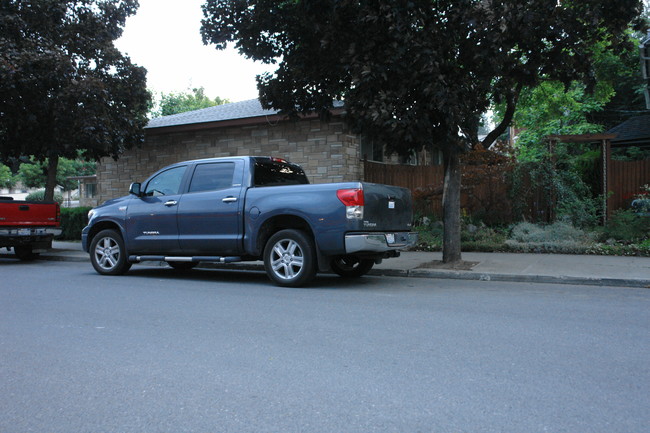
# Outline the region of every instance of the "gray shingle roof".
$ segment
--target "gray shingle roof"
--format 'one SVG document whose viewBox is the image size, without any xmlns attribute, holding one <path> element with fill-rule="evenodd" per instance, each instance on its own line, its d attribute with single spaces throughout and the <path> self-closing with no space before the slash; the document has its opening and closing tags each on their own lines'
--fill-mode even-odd
<svg viewBox="0 0 650 433">
<path fill-rule="evenodd" d="M 616 138 L 612 140 L 612 143 L 644 139 L 646 140 L 650 139 L 650 115 L 639 116 L 633 117 L 618 125 L 608 131 L 610 133 L 614 133 L 618 134 Z"/>
<path fill-rule="evenodd" d="M 278 110 L 267 110 L 263 109 L 260 102 L 256 99 L 255 99 L 215 106 L 193 111 L 155 118 L 150 120 L 146 128 L 156 128 L 183 125 L 201 123 L 214 122 L 274 115 L 278 113 Z"/>
<path fill-rule="evenodd" d="M 258 99 L 252 99 L 244 101 L 215 106 L 203 109 L 166 116 L 151 119 L 146 127 L 148 129 L 193 124 L 217 122 L 231 120 L 252 118 L 276 115 L 280 111 L 273 109 L 269 110 L 263 109 Z M 333 108 L 342 108 L 344 104 L 340 101 L 333 101 Z"/>
</svg>

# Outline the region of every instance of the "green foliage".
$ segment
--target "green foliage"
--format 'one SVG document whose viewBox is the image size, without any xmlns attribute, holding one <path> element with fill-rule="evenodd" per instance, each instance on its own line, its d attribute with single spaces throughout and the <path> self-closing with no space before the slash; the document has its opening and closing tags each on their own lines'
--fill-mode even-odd
<svg viewBox="0 0 650 433">
<path fill-rule="evenodd" d="M 44 170 L 43 163 L 39 163 L 32 160 L 32 163 L 22 163 L 19 169 L 17 176 L 25 187 L 30 188 L 41 188 L 45 187 L 46 180 L 46 176 Z"/>
<path fill-rule="evenodd" d="M 650 217 L 640 215 L 629 209 L 627 210 L 618 210 L 608 219 L 605 225 L 602 229 L 601 240 L 613 239 L 619 241 L 632 241 L 642 239 L 650 235 Z"/>
<path fill-rule="evenodd" d="M 555 134 L 581 134 L 602 132 L 603 126 L 592 123 L 587 119 L 589 114 L 600 109 L 611 96 L 611 91 L 602 90 L 593 94 L 588 93 L 584 84 L 573 82 L 568 89 L 561 83 L 557 81 L 539 83 L 536 87 L 523 89 L 513 121 L 516 126 L 523 129 L 516 142 L 517 155 L 518 161 L 529 162 L 541 161 L 548 156 L 548 140 L 544 137 Z M 573 145 L 580 150 L 585 150 L 582 145 Z"/>
<path fill-rule="evenodd" d="M 118 158 L 122 151 L 142 142 L 144 137 L 143 127 L 149 122 L 146 116 L 150 97 L 146 87 L 146 70 L 135 65 L 115 48 L 114 41 L 121 36 L 125 20 L 136 12 L 139 3 L 135 0 L 34 0 L 30 1 L 9 0 L 0 2 L 0 117 L 0 159 L 33 155 L 39 162 L 49 158 L 53 167 L 59 157 L 76 158 L 78 150 L 83 149 L 87 159 L 94 160 L 107 156 Z M 51 194 L 54 185 L 52 172 L 47 192 Z"/>
<path fill-rule="evenodd" d="M 74 159 L 60 158 L 56 175 L 56 184 L 66 190 L 71 190 L 77 187 L 77 181 L 66 179 L 69 177 L 95 174 L 96 164 L 94 161 L 88 161 L 81 159 Z M 18 177 L 25 186 L 29 188 L 40 188 L 45 187 L 47 175 L 48 160 L 43 161 L 39 161 L 32 157 L 30 163 L 22 163 L 19 168 Z"/>
<path fill-rule="evenodd" d="M 574 227 L 570 224 L 562 222 L 557 222 L 547 226 L 537 225 L 526 222 L 515 224 L 511 230 L 510 239 L 516 242 L 525 243 L 556 242 L 572 241 L 577 242 L 589 241 L 589 237 L 584 231 Z"/>
<path fill-rule="evenodd" d="M 481 222 L 473 224 L 470 218 L 465 218 L 462 224 L 461 237 L 462 249 L 465 251 L 504 251 L 504 243 L 507 238 L 507 230 L 496 227 L 489 227 Z M 419 237 L 417 249 L 423 251 L 438 251 L 442 249 L 443 229 L 443 225 L 441 221 L 430 222 L 429 217 L 420 219 L 420 224 L 415 227 Z"/>
<path fill-rule="evenodd" d="M 647 17 L 650 10 L 646 8 L 646 23 L 640 26 L 641 32 L 628 31 L 627 33 L 633 45 L 623 46 L 617 51 L 601 58 L 599 65 L 597 79 L 601 81 L 607 81 L 611 83 L 615 93 L 600 110 L 592 112 L 588 116 L 591 122 L 603 125 L 605 130 L 608 130 L 624 121 L 631 116 L 638 114 L 643 114 L 646 109 L 644 96 L 642 91 L 645 84 L 643 77 L 639 70 L 639 51 L 637 47 L 642 39 L 646 37 L 645 31 L 650 25 Z"/>
<path fill-rule="evenodd" d="M 62 234 L 56 239 L 67 240 L 81 240 L 81 232 L 88 222 L 87 214 L 91 208 L 89 207 L 80 207 L 76 208 L 61 208 L 61 222 Z"/>
<path fill-rule="evenodd" d="M 630 256 L 635 256 L 650 257 L 650 239 L 634 244 L 624 243 L 603 244 L 603 243 L 596 244 L 587 249 L 586 254 L 603 255 Z"/>
<path fill-rule="evenodd" d="M 29 201 L 43 201 L 45 198 L 45 190 L 40 190 L 31 193 L 26 196 L 26 200 Z M 64 203 L 63 202 L 63 196 L 60 194 L 55 194 L 54 197 L 54 201 L 58 202 L 60 204 Z"/>
<path fill-rule="evenodd" d="M 544 207 L 555 212 L 554 219 L 558 221 L 567 221 L 580 228 L 591 227 L 597 224 L 602 213 L 602 198 L 594 193 L 590 187 L 583 179 L 576 165 L 575 160 L 565 153 L 560 152 L 557 165 L 548 160 L 516 164 L 511 180 L 511 194 L 515 218 L 520 219 L 526 214 L 525 207 L 534 199 L 533 195 L 537 190 L 541 190 Z M 549 215 L 541 215 L 542 220 Z"/>
<path fill-rule="evenodd" d="M 581 230 L 567 223 L 559 222 L 549 225 L 539 225 L 526 222 L 519 223 L 509 228 L 488 227 L 480 222 L 474 225 L 470 223 L 463 223 L 462 237 L 462 251 L 541 253 L 581 254 L 641 256 L 650 257 L 650 237 L 644 238 L 639 238 L 632 242 L 628 241 L 617 241 L 610 238 L 606 243 L 598 243 L 596 239 L 604 237 L 600 228 L 595 231 Z M 422 218 L 415 228 L 419 236 L 419 241 L 415 249 L 419 251 L 440 251 L 442 247 L 442 223 L 438 221 L 429 224 L 429 218 Z"/>
<path fill-rule="evenodd" d="M 212 99 L 205 95 L 205 89 L 202 87 L 198 88 L 193 88 L 190 92 L 176 93 L 172 92 L 166 94 L 162 92 L 158 107 L 151 112 L 154 117 L 171 115 L 210 107 L 218 105 L 222 105 L 231 102 L 227 99 L 223 99 L 219 97 Z"/>
<path fill-rule="evenodd" d="M 511 251 L 520 252 L 566 253 L 573 253 L 578 254 L 585 253 L 589 247 L 594 242 L 591 235 L 574 227 L 570 224 L 562 222 L 557 222 L 547 226 L 536 225 L 525 222 L 515 225 L 512 229 L 510 239 L 506 241 L 506 244 Z"/>
<path fill-rule="evenodd" d="M 0 164 L 0 188 L 11 188 L 15 185 L 16 181 L 15 177 L 12 173 L 9 167 L 4 165 Z"/>
<path fill-rule="evenodd" d="M 644 149 L 639 147 L 633 146 L 628 147 L 612 148 L 612 159 L 622 161 L 635 161 L 639 160 L 650 159 L 650 149 Z"/>
</svg>

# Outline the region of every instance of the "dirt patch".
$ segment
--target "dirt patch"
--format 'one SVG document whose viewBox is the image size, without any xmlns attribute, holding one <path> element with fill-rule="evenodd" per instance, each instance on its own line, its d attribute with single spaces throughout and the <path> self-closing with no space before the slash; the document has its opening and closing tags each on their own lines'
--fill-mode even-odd
<svg viewBox="0 0 650 433">
<path fill-rule="evenodd" d="M 461 270 L 470 270 L 480 262 L 461 261 L 452 263 L 445 263 L 440 260 L 435 260 L 430 262 L 420 264 L 416 269 L 438 269 Z"/>
</svg>

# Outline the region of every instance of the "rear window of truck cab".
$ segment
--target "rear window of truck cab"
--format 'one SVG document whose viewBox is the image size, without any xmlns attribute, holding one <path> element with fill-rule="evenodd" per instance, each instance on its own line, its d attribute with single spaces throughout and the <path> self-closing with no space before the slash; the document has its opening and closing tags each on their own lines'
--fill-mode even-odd
<svg viewBox="0 0 650 433">
<path fill-rule="evenodd" d="M 254 166 L 254 185 L 259 187 L 266 186 L 295 185 L 304 184 L 308 184 L 309 182 L 303 170 L 300 166 L 283 161 L 267 159 L 256 159 Z"/>
</svg>

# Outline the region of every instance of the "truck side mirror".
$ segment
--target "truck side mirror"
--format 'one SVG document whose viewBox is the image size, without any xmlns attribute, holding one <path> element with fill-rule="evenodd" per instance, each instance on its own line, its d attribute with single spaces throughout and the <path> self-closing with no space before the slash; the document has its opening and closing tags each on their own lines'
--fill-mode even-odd
<svg viewBox="0 0 650 433">
<path fill-rule="evenodd" d="M 130 185 L 129 192 L 129 193 L 138 196 L 136 197 L 141 197 L 141 184 L 139 183 L 133 183 Z"/>
</svg>

